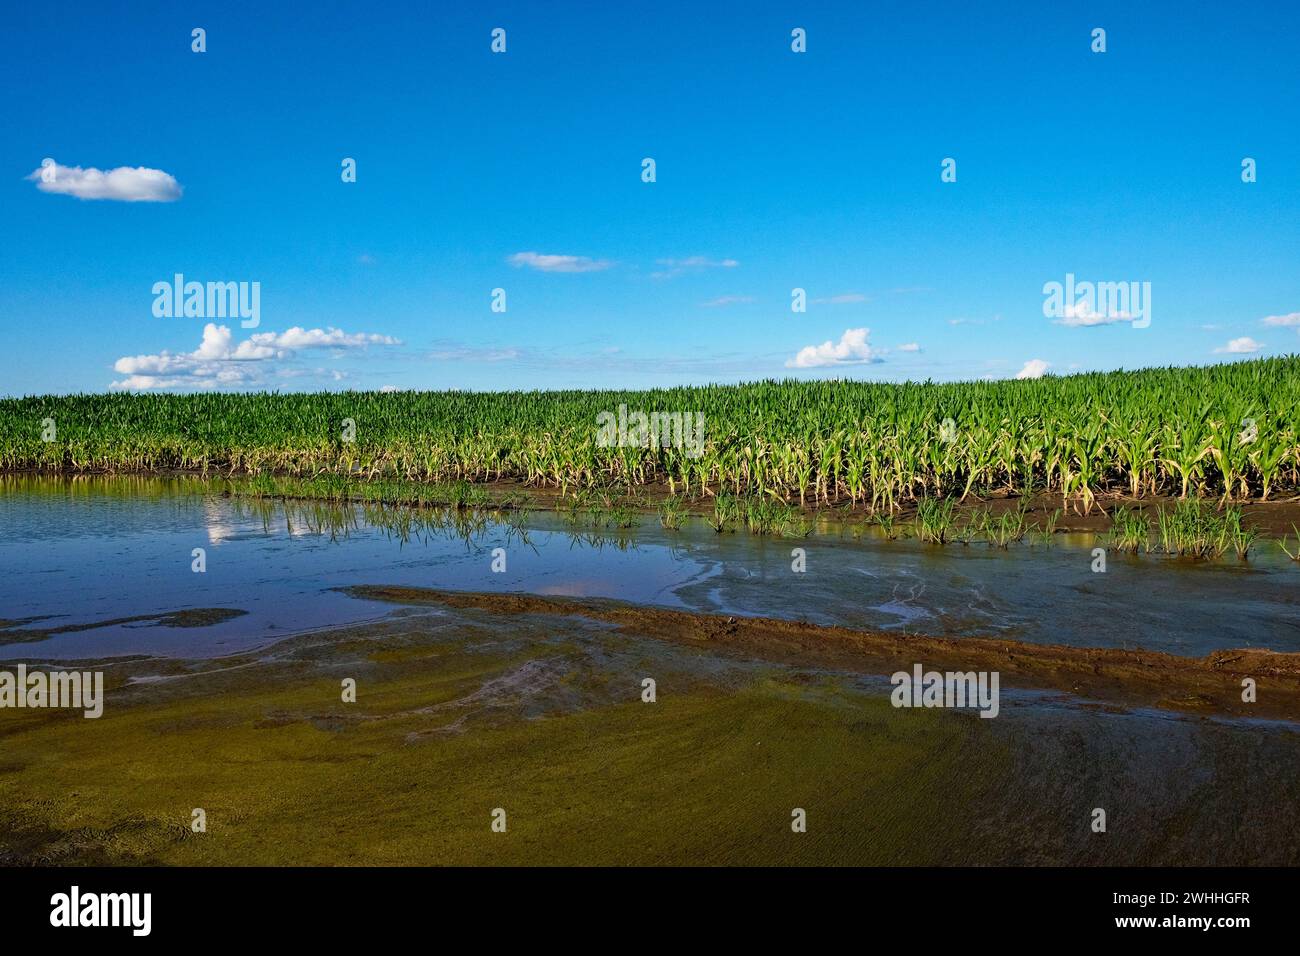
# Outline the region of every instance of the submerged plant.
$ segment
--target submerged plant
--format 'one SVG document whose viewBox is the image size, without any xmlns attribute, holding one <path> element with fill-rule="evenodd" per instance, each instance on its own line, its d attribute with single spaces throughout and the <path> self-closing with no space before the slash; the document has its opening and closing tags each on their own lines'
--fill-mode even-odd
<svg viewBox="0 0 1300 956">
<path fill-rule="evenodd" d="M 739 496 L 723 492 L 715 497 L 713 514 L 706 517 L 707 523 L 718 533 L 743 527 L 751 533 L 787 536 L 804 536 L 811 533 L 811 529 L 804 520 L 798 508 L 774 497 L 766 496 Z"/>
<path fill-rule="evenodd" d="M 952 540 L 963 545 L 967 546 L 984 532 L 988 517 L 987 512 L 980 511 L 970 514 L 964 522 L 957 528 L 955 521 Z"/>
<path fill-rule="evenodd" d="M 1172 509 L 1159 508 L 1157 515 L 1162 550 L 1167 553 L 1196 558 L 1216 557 L 1231 550 L 1244 560 L 1259 535 L 1259 529 L 1244 527 L 1241 507 L 1229 507 L 1221 514 L 1205 503 L 1195 500 L 1179 501 Z"/>
<path fill-rule="evenodd" d="M 660 502 L 658 509 L 660 523 L 663 528 L 669 530 L 679 530 L 688 515 L 688 511 L 685 502 L 680 496 L 673 495 Z"/>
<path fill-rule="evenodd" d="M 721 533 L 731 528 L 739 520 L 741 513 L 739 503 L 735 495 L 725 492 L 717 495 L 714 501 L 714 510 L 712 516 L 707 519 L 709 524 L 716 532 Z"/>
<path fill-rule="evenodd" d="M 880 512 L 873 515 L 870 520 L 878 527 L 888 540 L 896 540 L 899 536 L 899 532 L 896 526 L 895 518 L 892 512 Z"/>
<path fill-rule="evenodd" d="M 595 529 L 609 528 L 620 529 L 628 529 L 640 525 L 640 514 L 636 497 L 629 495 L 617 495 L 608 491 L 595 495 L 589 495 L 586 512 L 589 525 Z"/>
<path fill-rule="evenodd" d="M 1253 545 L 1259 536 L 1259 529 L 1254 527 L 1248 528 L 1243 526 L 1241 509 L 1237 507 L 1231 507 L 1226 510 L 1224 517 L 1224 530 L 1220 540 L 1219 552 L 1226 552 L 1229 546 L 1235 552 L 1238 558 L 1244 560 Z"/>
<path fill-rule="evenodd" d="M 1284 535 L 1280 541 L 1279 545 L 1285 554 L 1293 561 L 1300 562 L 1300 528 L 1299 530 L 1293 522 L 1292 527 L 1292 532 L 1296 534 L 1297 540 L 1296 550 L 1294 552 L 1286 545 L 1290 535 Z"/>
<path fill-rule="evenodd" d="M 1059 508 L 1035 527 L 1033 533 L 1044 546 L 1050 547 L 1053 542 L 1057 524 L 1063 511 Z"/>
<path fill-rule="evenodd" d="M 1005 511 L 994 520 L 986 514 L 986 521 L 983 530 L 990 545 L 1004 550 L 1008 549 L 1009 544 L 1021 541 L 1028 531 L 1027 514 L 1027 506 L 1023 502 L 1018 508 Z"/>
<path fill-rule="evenodd" d="M 954 528 L 954 501 L 950 498 L 927 498 L 921 499 L 918 503 L 915 525 L 918 538 L 923 541 L 943 545 L 951 538 Z"/>
<path fill-rule="evenodd" d="M 585 490 L 576 490 L 568 495 L 561 498 L 559 506 L 559 511 L 570 524 L 577 524 L 582 514 L 590 508 L 590 496 Z"/>
<path fill-rule="evenodd" d="M 1179 501 L 1173 508 L 1157 508 L 1157 521 L 1162 550 L 1169 554 L 1205 557 L 1212 553 L 1216 530 L 1213 526 L 1213 514 L 1198 501 Z"/>
<path fill-rule="evenodd" d="M 1150 517 L 1140 509 L 1132 510 L 1122 507 L 1115 510 L 1111 517 L 1110 542 L 1113 550 L 1135 554 L 1148 548 L 1150 529 Z"/>
<path fill-rule="evenodd" d="M 797 508 L 775 498 L 754 498 L 746 501 L 744 509 L 746 527 L 750 532 L 760 534 L 773 534 L 781 536 L 804 536 L 809 532 Z"/>
</svg>

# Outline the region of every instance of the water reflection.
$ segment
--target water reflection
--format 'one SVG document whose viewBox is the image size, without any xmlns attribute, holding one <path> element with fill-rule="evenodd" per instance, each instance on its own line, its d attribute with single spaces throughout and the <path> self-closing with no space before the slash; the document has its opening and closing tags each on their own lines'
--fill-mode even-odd
<svg viewBox="0 0 1300 956">
<path fill-rule="evenodd" d="M 141 654 L 216 655 L 273 641 L 289 633 L 378 617 L 392 610 L 338 594 L 333 589 L 362 583 L 607 597 L 715 613 L 764 615 L 909 633 L 973 636 L 1106 647 L 1140 647 L 1198 656 L 1223 647 L 1260 646 L 1300 652 L 1300 572 L 1286 560 L 1203 563 L 1111 555 L 1106 573 L 1093 573 L 1089 537 L 997 550 L 977 545 L 940 547 L 829 528 L 801 540 L 715 532 L 700 520 L 667 532 L 648 514 L 636 528 L 613 528 L 597 514 L 503 509 L 485 510 L 241 497 L 226 483 L 179 478 L 0 477 L 0 614 L 0 657 Z M 180 634 L 146 622 L 181 609 L 247 610 L 242 616 Z M 59 636 L 25 642 L 16 621 L 42 618 Z M 206 549 L 206 572 L 191 571 L 193 549 Z M 795 546 L 806 550 L 806 573 L 792 568 Z M 73 630 L 65 627 L 126 619 L 136 623 Z M 504 569 L 493 570 L 493 549 L 505 553 Z"/>
</svg>

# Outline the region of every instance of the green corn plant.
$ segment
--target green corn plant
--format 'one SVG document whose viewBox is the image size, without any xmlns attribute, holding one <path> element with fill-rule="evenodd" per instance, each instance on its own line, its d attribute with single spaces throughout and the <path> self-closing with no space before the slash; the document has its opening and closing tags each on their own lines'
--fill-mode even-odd
<svg viewBox="0 0 1300 956">
<path fill-rule="evenodd" d="M 1225 504 L 1300 492 L 1300 357 L 1279 357 L 1201 368 L 1173 368 L 1082 374 L 1029 382 L 884 383 L 853 381 L 773 381 L 635 391 L 321 393 L 97 394 L 0 398 L 0 471 L 71 474 L 182 471 L 218 478 L 266 475 L 303 478 L 339 475 L 358 481 L 503 483 L 555 488 L 565 497 L 574 490 L 667 488 L 668 495 L 773 497 L 812 508 L 841 500 L 891 512 L 925 498 L 970 498 L 990 490 L 1060 495 L 1062 508 L 1088 513 L 1102 497 L 1121 489 L 1128 496 L 1222 497 Z M 597 445 L 596 416 L 622 407 L 645 412 L 698 412 L 705 423 L 699 452 L 649 442 L 612 447 Z M 959 424 L 953 441 L 940 440 L 937 425 L 949 417 Z M 1240 439 L 1242 417 L 1257 420 L 1258 434 L 1250 443 Z M 355 434 L 344 438 L 343 422 L 351 421 Z"/>
</svg>

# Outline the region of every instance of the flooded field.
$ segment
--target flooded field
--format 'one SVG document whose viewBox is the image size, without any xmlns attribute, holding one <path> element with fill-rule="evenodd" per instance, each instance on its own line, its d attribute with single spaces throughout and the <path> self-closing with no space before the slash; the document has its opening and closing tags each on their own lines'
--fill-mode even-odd
<svg viewBox="0 0 1300 956">
<path fill-rule="evenodd" d="M 1277 549 L 1262 544 L 1249 560 L 1193 561 L 1109 553 L 1106 573 L 1094 573 L 1093 535 L 1058 535 L 1052 544 L 1016 545 L 1004 551 L 979 544 L 938 546 L 871 535 L 852 537 L 829 525 L 798 539 L 715 532 L 701 521 L 667 532 L 648 514 L 636 530 L 594 531 L 544 511 L 510 519 L 427 511 L 224 498 L 201 482 L 185 479 L 19 479 L 0 485 L 0 620 L 0 657 L 55 659 L 132 654 L 215 656 L 255 647 L 299 631 L 375 619 L 386 609 L 339 593 L 336 588 L 372 584 L 609 598 L 702 612 L 798 619 L 820 624 L 952 636 L 998 636 L 1017 641 L 1150 650 L 1193 656 L 1236 646 L 1300 652 L 1300 569 Z M 224 609 L 201 628 L 169 626 L 163 615 Z M 792 549 L 804 548 L 806 572 L 792 571 Z M 506 551 L 505 570 L 493 571 L 495 548 Z M 204 549 L 205 572 L 193 571 L 195 548 Z"/>
<path fill-rule="evenodd" d="M 1247 563 L 1111 556 L 1097 574 L 1089 536 L 998 549 L 857 537 L 828 526 L 799 539 L 716 533 L 702 524 L 666 532 L 649 515 L 635 531 L 595 532 L 554 513 L 502 516 L 412 512 L 227 498 L 188 479 L 7 480 L 0 488 L 0 659 L 104 672 L 104 717 L 53 710 L 0 710 L 0 863 L 419 863 L 1294 864 L 1300 860 L 1300 730 L 1295 677 L 1276 663 L 1300 648 L 1295 566 L 1263 549 Z M 889 673 L 916 664 L 1003 670 L 998 719 L 981 719 L 975 710 L 893 708 Z M 1241 656 L 1212 656 L 1232 647 L 1259 653 L 1260 718 L 1215 696 L 1238 686 Z M 792 571 L 793 549 L 804 548 L 805 572 Z M 194 809 L 204 810 L 206 831 L 191 828 Z M 355 702 L 339 692 L 354 680 Z"/>
</svg>

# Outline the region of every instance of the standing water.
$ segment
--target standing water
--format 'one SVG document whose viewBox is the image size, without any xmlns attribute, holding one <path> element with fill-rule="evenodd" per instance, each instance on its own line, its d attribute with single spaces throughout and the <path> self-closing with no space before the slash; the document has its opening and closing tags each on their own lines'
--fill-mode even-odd
<svg viewBox="0 0 1300 956">
<path fill-rule="evenodd" d="M 1002 551 L 982 544 L 937 546 L 829 531 L 798 539 L 715 532 L 700 521 L 668 532 L 649 514 L 634 531 L 592 532 L 552 512 L 505 519 L 428 510 L 260 501 L 223 495 L 217 487 L 192 479 L 20 478 L 0 480 L 0 658 L 64 659 L 128 655 L 217 656 L 273 642 L 296 632 L 383 617 L 392 608 L 339 593 L 338 588 L 367 584 L 599 597 L 713 613 L 766 616 L 942 636 L 998 636 L 1030 642 L 1147 649 L 1197 657 L 1230 646 L 1300 651 L 1299 571 L 1263 547 L 1247 561 L 1193 562 L 1162 557 L 1109 555 L 1105 573 L 1093 572 L 1092 537 L 1059 535 L 1053 544 L 1017 545 Z M 806 572 L 792 572 L 794 548 L 805 549 Z M 493 551 L 504 548 L 506 571 L 493 572 Z"/>
</svg>

